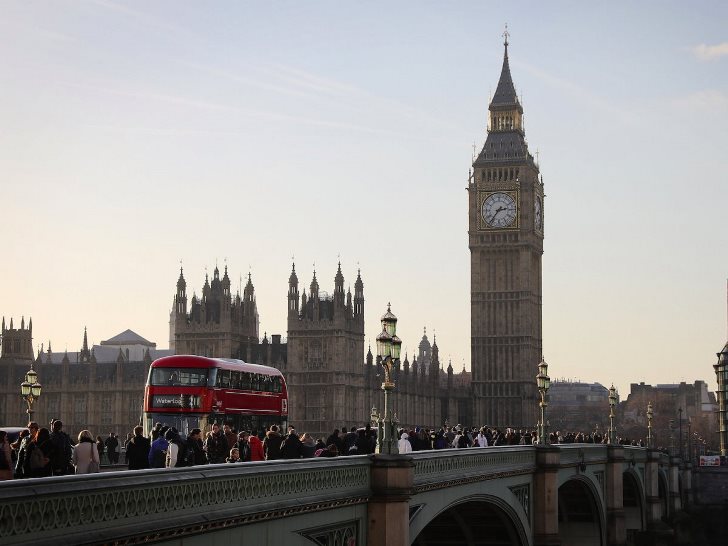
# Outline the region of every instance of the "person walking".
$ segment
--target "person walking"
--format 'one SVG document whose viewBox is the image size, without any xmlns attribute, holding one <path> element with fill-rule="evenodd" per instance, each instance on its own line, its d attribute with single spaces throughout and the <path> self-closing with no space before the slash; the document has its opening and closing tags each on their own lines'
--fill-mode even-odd
<svg viewBox="0 0 728 546">
<path fill-rule="evenodd" d="M 37 432 L 33 440 L 29 445 L 29 449 L 26 457 L 24 473 L 31 477 L 44 477 L 52 475 L 51 461 L 53 448 L 53 444 L 50 440 L 50 433 L 48 429 L 44 428 L 40 428 Z"/>
<path fill-rule="evenodd" d="M 191 430 L 187 438 L 187 460 L 189 466 L 196 465 L 202 465 L 207 464 L 207 460 L 201 438 L 201 431 L 198 427 Z"/>
<path fill-rule="evenodd" d="M 105 449 L 104 442 L 103 438 L 99 435 L 96 438 L 96 444 L 99 455 L 100 461 L 103 457 Z"/>
<path fill-rule="evenodd" d="M 27 455 L 29 453 L 30 445 L 39 428 L 37 422 L 29 422 L 25 431 L 21 432 L 21 438 L 17 451 L 17 458 L 15 468 L 15 478 L 25 478 L 30 477 L 25 471 Z"/>
<path fill-rule="evenodd" d="M 272 425 L 266 435 L 263 445 L 266 460 L 273 460 L 281 458 L 280 449 L 283 438 L 278 431 L 279 430 L 277 425 Z"/>
<path fill-rule="evenodd" d="M 311 458 L 314 456 L 316 449 L 316 443 L 312 436 L 305 432 L 301 437 L 302 453 L 302 458 Z"/>
<path fill-rule="evenodd" d="M 0 431 L 0 481 L 11 480 L 13 477 L 12 452 L 8 440 L 6 431 Z"/>
<path fill-rule="evenodd" d="M 263 443 L 260 439 L 257 434 L 257 430 L 253 429 L 248 439 L 248 443 L 250 444 L 251 452 L 251 461 L 260 461 L 265 460 L 265 453 L 263 447 Z"/>
<path fill-rule="evenodd" d="M 238 448 L 239 452 L 240 460 L 243 462 L 247 462 L 251 461 L 251 448 L 248 440 L 249 438 L 249 433 L 246 431 L 241 431 L 238 435 L 238 440 L 233 447 Z"/>
<path fill-rule="evenodd" d="M 204 448 L 207 454 L 207 459 L 210 464 L 215 464 L 224 463 L 229 452 L 228 442 L 223 432 L 217 423 L 215 423 L 212 428 L 212 432 L 209 432 L 205 443 Z"/>
<path fill-rule="evenodd" d="M 87 430 L 82 430 L 78 436 L 78 442 L 72 452 L 72 463 L 75 469 L 75 474 L 83 474 L 99 472 L 100 466 L 100 458 L 92 434 Z"/>
<path fill-rule="evenodd" d="M 62 430 L 63 424 L 61 420 L 54 420 L 52 426 L 52 431 L 50 435 L 50 440 L 53 446 L 51 464 L 52 471 L 53 475 L 62 475 L 75 473 L 71 461 L 73 453 L 73 444 L 69 436 Z"/>
<path fill-rule="evenodd" d="M 302 458 L 303 450 L 301 441 L 296 433 L 295 429 L 291 427 L 288 434 L 281 444 L 280 449 L 280 457 L 284 459 L 298 459 Z"/>
<path fill-rule="evenodd" d="M 169 429 L 169 427 L 164 427 L 160 430 L 160 434 L 157 439 L 152 442 L 148 456 L 149 468 L 164 468 L 166 464 L 166 454 L 168 447 L 168 442 L 165 438 L 166 433 Z"/>
<path fill-rule="evenodd" d="M 166 468 L 173 468 L 186 466 L 186 460 L 187 448 L 186 441 L 182 440 L 178 432 L 175 428 L 171 428 L 166 432 L 165 437 L 168 443 L 166 454 L 165 464 Z"/>
<path fill-rule="evenodd" d="M 150 440 L 143 435 L 143 426 L 136 426 L 134 429 L 134 434 L 127 444 L 126 453 L 126 462 L 129 470 L 133 470 L 149 468 L 149 452 L 151 447 Z"/>
<path fill-rule="evenodd" d="M 399 454 L 404 454 L 413 452 L 412 446 L 409 440 L 409 436 L 407 432 L 402 432 L 400 439 L 398 441 L 398 448 Z"/>
<path fill-rule="evenodd" d="M 119 460 L 119 442 L 114 432 L 110 432 L 109 437 L 105 440 L 104 444 L 106 448 L 108 458 L 111 465 L 117 464 Z"/>
</svg>

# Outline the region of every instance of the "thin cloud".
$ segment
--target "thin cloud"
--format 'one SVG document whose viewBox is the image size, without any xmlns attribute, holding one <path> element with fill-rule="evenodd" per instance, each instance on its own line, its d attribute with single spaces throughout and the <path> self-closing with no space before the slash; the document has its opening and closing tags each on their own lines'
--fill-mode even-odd
<svg viewBox="0 0 728 546">
<path fill-rule="evenodd" d="M 728 56 L 728 42 L 722 42 L 722 43 L 713 45 L 701 44 L 694 46 L 691 50 L 697 59 L 704 62 L 716 60 Z"/>
<path fill-rule="evenodd" d="M 440 139 L 429 139 L 390 130 L 351 123 L 297 116 L 262 110 L 247 109 L 212 101 L 196 99 L 178 95 L 162 93 L 114 88 L 74 82 L 59 82 L 64 85 L 88 90 L 147 101 L 152 101 L 187 108 L 223 112 L 248 118 L 272 122 L 292 123 L 333 128 L 372 134 L 385 135 L 401 138 L 438 141 Z M 109 129 L 128 131 L 154 132 L 157 128 L 145 127 L 132 127 L 104 126 Z"/>
<path fill-rule="evenodd" d="M 571 81 L 554 75 L 527 63 L 512 61 L 512 64 L 521 67 L 537 78 L 554 88 L 559 89 L 570 95 L 590 107 L 598 109 L 607 113 L 615 118 L 620 120 L 625 125 L 634 125 L 634 118 L 622 109 L 624 108 L 618 107 L 602 97 L 599 96 Z"/>
<path fill-rule="evenodd" d="M 190 30 L 176 25 L 170 24 L 144 12 L 136 10 L 125 5 L 109 0 L 89 0 L 90 3 L 107 10 L 125 15 L 129 17 L 142 25 L 166 31 L 170 31 L 184 35 L 188 37 L 196 37 Z"/>
<path fill-rule="evenodd" d="M 697 111 L 703 111 L 717 113 L 728 112 L 728 92 L 714 89 L 709 89 L 695 92 L 684 97 L 680 97 L 672 100 L 671 105 L 676 108 L 692 112 Z"/>
<path fill-rule="evenodd" d="M 197 63 L 179 59 L 180 64 L 217 77 L 252 87 L 287 95 L 315 99 L 329 100 L 333 97 L 350 100 L 370 108 L 377 106 L 393 111 L 396 115 L 433 124 L 449 130 L 458 130 L 452 123 L 423 112 L 394 99 L 377 95 L 351 84 L 324 77 L 293 67 L 277 63 L 252 63 L 245 66 L 244 74 L 253 72 L 264 75 L 265 78 L 243 76 L 233 70 L 210 67 Z"/>
</svg>

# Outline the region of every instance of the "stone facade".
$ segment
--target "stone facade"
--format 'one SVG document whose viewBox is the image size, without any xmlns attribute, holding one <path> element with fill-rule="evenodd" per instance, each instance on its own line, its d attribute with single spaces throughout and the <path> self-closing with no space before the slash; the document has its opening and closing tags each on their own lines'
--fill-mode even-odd
<svg viewBox="0 0 728 546">
<path fill-rule="evenodd" d="M 502 70 L 496 91 L 489 106 L 488 135 L 482 150 L 474 161 L 468 184 L 469 204 L 469 246 L 471 254 L 471 362 L 473 377 L 474 411 L 475 422 L 500 426 L 533 427 L 537 420 L 538 401 L 535 379 L 538 364 L 542 358 L 541 281 L 544 228 L 543 219 L 544 188 L 538 165 L 528 150 L 523 123 L 523 109 L 517 97 L 510 72 L 506 39 Z"/>
<path fill-rule="evenodd" d="M 683 455 L 690 451 L 693 456 L 707 450 L 717 450 L 719 446 L 716 434 L 717 426 L 717 404 L 715 395 L 701 379 L 691 383 L 665 384 L 651 385 L 642 383 L 630 385 L 630 392 L 626 400 L 619 404 L 615 424 L 618 435 L 634 439 L 647 438 L 647 405 L 652 402 L 653 412 L 652 427 L 653 445 L 657 448 L 672 448 L 671 453 L 679 455 L 681 446 Z"/>
<path fill-rule="evenodd" d="M 354 293 L 344 290 L 345 281 L 340 265 L 334 277 L 334 290 L 332 296 L 320 289 L 315 271 L 308 289 L 299 293 L 299 283 L 294 264 L 289 278 L 287 317 L 287 340 L 274 334 L 269 342 L 267 333 L 260 342 L 253 334 L 252 322 L 248 331 L 243 330 L 243 321 L 232 317 L 248 315 L 258 320 L 252 283 L 249 278 L 243 300 L 249 304 L 248 309 L 239 309 L 239 296 L 232 300 L 226 275 L 217 283 L 217 271 L 211 284 L 206 282 L 201 300 L 192 299 L 199 311 L 188 313 L 186 309 L 186 283 L 181 272 L 171 315 L 176 354 L 201 354 L 214 357 L 239 358 L 249 362 L 274 366 L 285 374 L 289 395 L 289 420 L 299 430 L 326 437 L 336 428 L 360 426 L 367 422 L 374 406 L 381 410 L 383 406 L 381 367 L 369 350 L 365 359 L 364 333 L 365 326 L 363 281 L 359 272 L 354 283 Z M 472 415 L 470 397 L 470 373 L 454 374 L 451 365 L 446 372 L 440 366 L 438 346 L 424 335 L 411 365 L 407 357 L 395 370 L 396 389 L 394 395 L 394 406 L 399 420 L 404 426 L 440 425 L 447 421 L 469 423 Z M 220 313 L 207 311 L 213 305 Z"/>
<path fill-rule="evenodd" d="M 584 383 L 576 381 L 557 381 L 552 381 L 548 394 L 549 399 L 548 416 L 551 431 L 568 432 L 580 432 L 589 433 L 598 429 L 603 434 L 608 428 L 608 388 L 598 383 Z"/>
<path fill-rule="evenodd" d="M 95 435 L 107 436 L 112 431 L 124 437 L 141 420 L 144 388 L 149 366 L 153 359 L 171 354 L 166 350 L 157 350 L 155 345 L 129 330 L 99 344 L 89 347 L 87 334 L 84 330 L 82 349 L 76 352 L 53 353 L 50 341 L 47 350 L 40 350 L 35 358 L 32 351 L 32 320 L 26 328 L 23 320 L 19 329 L 14 328 L 11 319 L 10 328 L 2 327 L 2 353 L 0 357 L 0 424 L 7 426 L 21 426 L 27 423 L 26 403 L 20 396 L 20 385 L 32 363 L 42 387 L 41 397 L 34 404 L 34 420 L 47 427 L 51 418 L 61 418 L 64 422 L 64 430 L 74 436 L 84 429 L 88 429 Z M 143 357 L 135 359 L 142 352 Z"/>
</svg>

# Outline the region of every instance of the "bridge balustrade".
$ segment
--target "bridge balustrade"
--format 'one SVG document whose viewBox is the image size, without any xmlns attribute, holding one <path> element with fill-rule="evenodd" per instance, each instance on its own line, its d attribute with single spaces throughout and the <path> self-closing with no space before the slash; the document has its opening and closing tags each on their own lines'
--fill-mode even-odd
<svg viewBox="0 0 728 546">
<path fill-rule="evenodd" d="M 17 480 L 0 483 L 0 544 L 73 544 L 110 542 L 125 536 L 130 544 L 135 536 L 155 541 L 305 513 L 361 504 L 365 507 L 370 495 L 370 459 L 364 456 L 236 464 L 224 464 L 172 469 L 161 469 Z"/>
</svg>

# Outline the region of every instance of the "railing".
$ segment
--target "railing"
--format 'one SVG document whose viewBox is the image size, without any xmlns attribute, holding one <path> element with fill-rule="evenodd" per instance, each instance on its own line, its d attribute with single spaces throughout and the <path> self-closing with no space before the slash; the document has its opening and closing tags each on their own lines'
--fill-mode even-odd
<svg viewBox="0 0 728 546">
<path fill-rule="evenodd" d="M 411 454 L 415 465 L 414 472 L 414 485 L 416 489 L 428 488 L 428 486 L 448 487 L 471 478 L 480 479 L 494 478 L 508 474 L 532 473 L 536 467 L 536 449 L 531 446 L 513 446 L 511 447 L 495 447 L 460 449 L 453 449 L 430 451 L 418 451 Z"/>
<path fill-rule="evenodd" d="M 150 537 L 156 540 L 218 528 L 336 507 L 364 503 L 370 495 L 370 459 L 364 456 L 329 459 L 210 465 L 185 468 L 114 472 L 99 474 L 42 478 L 0 482 L 0 544 L 73 544 L 105 542 L 124 537 Z"/>
<path fill-rule="evenodd" d="M 560 457 L 560 465 L 564 466 L 571 464 L 605 462 L 607 459 L 607 446 L 603 444 L 590 444 L 585 443 L 581 444 L 557 444 L 561 452 Z"/>
</svg>

